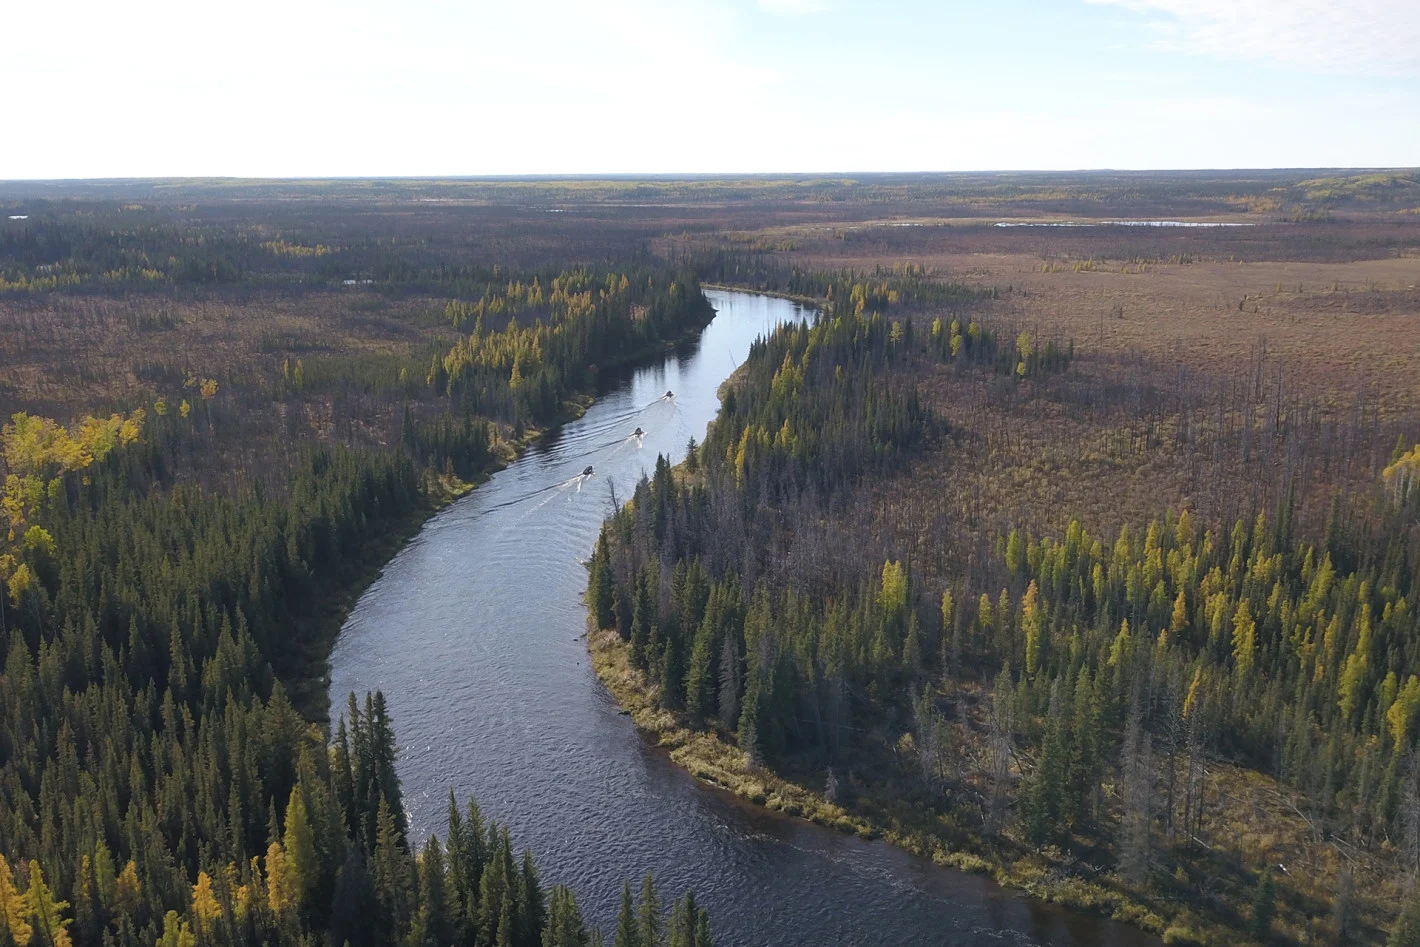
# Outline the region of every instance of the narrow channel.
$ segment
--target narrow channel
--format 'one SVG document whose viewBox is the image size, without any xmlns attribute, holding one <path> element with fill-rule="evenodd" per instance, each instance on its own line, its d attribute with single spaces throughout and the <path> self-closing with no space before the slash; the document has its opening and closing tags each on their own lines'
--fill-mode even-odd
<svg viewBox="0 0 1420 947">
<path fill-rule="evenodd" d="M 892 848 L 752 807 L 695 781 L 643 741 L 592 673 L 583 640 L 585 560 L 614 496 L 621 501 L 661 452 L 679 462 L 690 437 L 702 438 L 719 405 L 716 390 L 746 355 L 754 339 L 781 322 L 808 318 L 809 312 L 787 300 L 723 291 L 706 291 L 719 314 L 693 345 L 610 383 L 586 415 L 545 439 L 490 481 L 437 516 L 395 557 L 354 608 L 332 653 L 331 714 L 339 714 L 350 691 L 384 690 L 400 744 L 400 771 L 413 834 L 445 833 L 447 793 L 476 796 L 486 816 L 508 826 L 516 842 L 537 852 L 546 883 L 570 883 L 590 920 L 609 934 L 622 883 L 653 871 L 667 900 L 691 887 L 712 912 L 717 945 L 931 944 L 1144 945 L 1159 942 L 1135 929 L 1069 912 L 1000 888 L 980 877 L 946 870 Z"/>
</svg>

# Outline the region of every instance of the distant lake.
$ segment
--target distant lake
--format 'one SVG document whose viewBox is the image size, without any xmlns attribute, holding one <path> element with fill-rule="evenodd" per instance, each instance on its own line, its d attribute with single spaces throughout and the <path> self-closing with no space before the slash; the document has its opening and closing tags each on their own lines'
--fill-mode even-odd
<svg viewBox="0 0 1420 947">
<path fill-rule="evenodd" d="M 995 227 L 1068 228 L 1082 228 L 1115 226 L 1124 227 L 1195 228 L 1252 227 L 1255 223 L 1163 220 L 1109 220 L 1105 221 L 1060 222 L 1002 221 L 995 223 Z"/>
</svg>

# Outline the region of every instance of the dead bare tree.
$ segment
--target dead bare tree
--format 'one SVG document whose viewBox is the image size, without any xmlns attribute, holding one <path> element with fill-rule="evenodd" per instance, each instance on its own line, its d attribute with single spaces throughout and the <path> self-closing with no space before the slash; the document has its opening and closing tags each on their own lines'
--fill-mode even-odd
<svg viewBox="0 0 1420 947">
<path fill-rule="evenodd" d="M 1151 805 L 1153 792 L 1152 755 L 1151 739 L 1143 725 L 1142 714 L 1137 705 L 1130 711 L 1121 753 L 1121 783 L 1123 788 L 1124 808 L 1121 826 L 1119 867 L 1124 877 L 1137 884 L 1146 880 L 1152 855 L 1151 844 Z"/>
<path fill-rule="evenodd" d="M 1010 770 L 1013 754 L 1013 728 L 1014 724 L 1010 682 L 1007 674 L 1003 671 L 993 694 L 991 711 L 988 720 L 987 749 L 987 798 L 984 813 L 985 832 L 989 835 L 998 835 L 1003 829 L 1009 804 L 1010 784 Z"/>
</svg>

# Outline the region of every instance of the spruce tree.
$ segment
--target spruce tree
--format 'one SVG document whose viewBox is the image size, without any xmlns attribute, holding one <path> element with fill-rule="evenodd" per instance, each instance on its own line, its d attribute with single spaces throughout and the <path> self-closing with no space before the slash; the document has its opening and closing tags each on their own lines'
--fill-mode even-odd
<svg viewBox="0 0 1420 947">
<path fill-rule="evenodd" d="M 452 789 L 449 793 L 447 818 L 448 822 L 446 851 L 448 867 L 448 910 L 451 927 L 458 942 L 466 941 L 473 932 L 476 917 L 470 918 L 468 907 L 475 880 L 470 873 L 468 844 L 462 816 Z"/>
<path fill-rule="evenodd" d="M 547 911 L 545 899 L 539 876 L 530 851 L 525 849 L 523 855 L 519 877 L 518 898 L 519 917 L 518 930 L 521 943 L 527 947 L 537 947 L 541 944 Z"/>
<path fill-rule="evenodd" d="M 720 657 L 720 686 L 718 698 L 719 720 L 721 726 L 726 730 L 737 730 L 740 716 L 740 658 L 732 635 L 728 634 L 724 636 Z"/>
<path fill-rule="evenodd" d="M 397 758 L 397 744 L 382 691 L 377 690 L 368 704 L 369 710 L 367 723 L 374 769 L 375 785 L 371 787 L 373 798 L 382 800 L 390 809 L 403 841 L 407 831 L 407 822 L 402 801 L 402 792 L 396 768 Z"/>
<path fill-rule="evenodd" d="M 1063 792 L 1068 775 L 1069 755 L 1067 723 L 1065 716 L 1065 709 L 1059 678 L 1052 683 L 1050 702 L 1039 762 L 1029 784 L 1025 805 L 1026 828 L 1028 837 L 1038 845 L 1054 840 L 1060 833 L 1062 820 Z"/>
<path fill-rule="evenodd" d="M 619 911 L 613 941 L 613 947 L 656 947 L 656 945 L 641 945 L 629 882 L 624 882 Z"/>
<path fill-rule="evenodd" d="M 714 713 L 715 707 L 714 679 L 715 635 L 711 617 L 708 613 L 696 631 L 686 673 L 685 684 L 685 708 L 691 719 L 699 724 Z"/>
<path fill-rule="evenodd" d="M 1275 882 L 1272 868 L 1269 864 L 1260 875 L 1252 906 L 1250 926 L 1254 936 L 1260 940 L 1264 941 L 1269 940 L 1276 911 L 1276 899 Z"/>
<path fill-rule="evenodd" d="M 656 634 L 656 622 L 654 590 L 655 582 L 650 571 L 651 566 L 647 566 L 642 572 L 637 583 L 633 607 L 630 638 L 632 662 L 635 666 L 644 670 L 651 666 L 652 655 L 648 653 Z"/>
<path fill-rule="evenodd" d="M 333 943 L 348 944 L 352 947 L 374 947 L 378 942 L 378 923 L 371 923 L 379 918 L 379 907 L 370 877 L 364 852 L 359 846 L 348 846 L 344 863 L 337 874 L 330 914 L 330 938 Z"/>
<path fill-rule="evenodd" d="M 547 924 L 543 931 L 542 947 L 588 947 L 590 939 L 573 892 L 565 886 L 559 885 L 553 888 L 550 894 Z"/>
<path fill-rule="evenodd" d="M 377 827 L 372 872 L 374 885 L 380 907 L 379 919 L 382 930 L 389 936 L 396 936 L 404 930 L 410 919 L 413 899 L 413 867 L 404 845 L 403 836 L 387 803 L 381 798 L 376 823 Z"/>
<path fill-rule="evenodd" d="M 684 897 L 676 900 L 673 905 L 667 939 L 667 947 L 695 947 L 698 914 L 693 891 L 687 891 Z"/>
<path fill-rule="evenodd" d="M 655 889 L 652 873 L 648 871 L 644 877 L 637 909 L 637 939 L 638 947 L 661 947 L 662 941 L 663 925 L 660 900 Z"/>
<path fill-rule="evenodd" d="M 588 609 L 597 630 L 612 628 L 615 624 L 614 604 L 615 594 L 610 551 L 605 528 L 599 534 L 597 545 L 590 564 L 590 579 L 588 589 Z"/>
<path fill-rule="evenodd" d="M 444 854 L 437 836 L 431 836 L 425 846 L 419 862 L 419 898 L 420 906 L 417 928 L 422 942 L 426 944 L 439 945 L 451 943 L 453 928 L 449 914 L 447 883 Z"/>
<path fill-rule="evenodd" d="M 711 929 L 711 920 L 708 910 L 702 907 L 698 910 L 697 917 L 694 943 L 694 947 L 714 947 Z"/>
<path fill-rule="evenodd" d="M 514 917 L 512 899 L 507 897 L 501 904 L 496 929 L 496 934 L 493 940 L 494 947 L 518 947 L 516 935 L 516 922 Z"/>
<path fill-rule="evenodd" d="M 479 927 L 482 937 L 492 940 L 500 930 L 502 917 L 506 909 L 510 919 L 514 916 L 511 908 L 516 880 L 509 873 L 509 860 L 505 858 L 502 841 L 495 828 L 490 826 L 490 852 L 480 880 L 480 902 Z"/>
</svg>

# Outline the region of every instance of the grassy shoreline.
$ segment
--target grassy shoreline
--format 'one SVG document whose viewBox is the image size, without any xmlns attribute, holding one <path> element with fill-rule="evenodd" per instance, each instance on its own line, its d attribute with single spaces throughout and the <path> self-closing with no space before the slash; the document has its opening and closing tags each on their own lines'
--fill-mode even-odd
<svg viewBox="0 0 1420 947">
<path fill-rule="evenodd" d="M 878 838 L 947 869 L 987 875 L 996 883 L 1070 910 L 1103 917 L 1162 937 L 1167 944 L 1236 944 L 1253 942 L 1239 931 L 1209 923 L 1181 905 L 1173 913 L 1157 903 L 1147 903 L 1117 884 L 1101 883 L 1062 873 L 1055 859 L 1008 844 L 993 846 L 980 838 L 972 845 L 953 844 L 936 831 L 931 818 L 904 819 L 885 802 L 865 797 L 844 806 L 827 799 L 824 794 L 750 763 L 744 753 L 714 732 L 693 730 L 681 715 L 657 707 L 655 687 L 630 663 L 629 646 L 614 630 L 598 630 L 588 627 L 587 643 L 594 671 L 643 736 L 694 777 L 756 805 L 867 839 Z"/>
<path fill-rule="evenodd" d="M 728 292 L 739 292 L 789 300 L 803 305 L 822 309 L 827 302 L 819 298 L 766 289 L 761 289 L 743 285 L 705 282 L 701 284 L 702 288 Z"/>
</svg>

